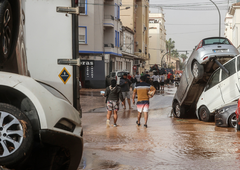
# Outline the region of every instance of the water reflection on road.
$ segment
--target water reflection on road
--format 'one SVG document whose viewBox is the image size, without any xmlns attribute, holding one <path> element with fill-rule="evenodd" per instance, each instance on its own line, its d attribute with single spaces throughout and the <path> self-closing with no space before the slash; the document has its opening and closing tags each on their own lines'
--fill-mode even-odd
<svg viewBox="0 0 240 170">
<path fill-rule="evenodd" d="M 179 119 L 168 117 L 172 107 L 168 106 L 163 108 L 151 110 L 149 114 L 148 128 L 147 129 L 142 126 L 138 127 L 135 125 L 137 114 L 136 110 L 123 110 L 119 112 L 118 127 L 114 127 L 106 128 L 105 124 L 106 118 L 106 113 L 85 113 L 83 116 L 83 122 L 85 146 L 83 162 L 79 167 L 85 169 L 185 169 L 240 169 L 240 133 L 232 128 L 221 128 L 215 127 L 214 123 L 201 122 L 195 119 Z"/>
</svg>

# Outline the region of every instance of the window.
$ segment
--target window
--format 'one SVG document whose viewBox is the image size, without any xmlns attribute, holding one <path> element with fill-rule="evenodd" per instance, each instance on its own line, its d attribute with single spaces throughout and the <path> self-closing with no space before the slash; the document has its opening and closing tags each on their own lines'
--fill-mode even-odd
<svg viewBox="0 0 240 170">
<path fill-rule="evenodd" d="M 240 69 L 240 57 L 238 57 L 237 60 L 238 60 L 237 63 L 237 71 L 239 71 Z"/>
<path fill-rule="evenodd" d="M 120 47 L 120 38 L 119 31 L 117 34 L 118 38 L 117 42 L 118 40 L 118 47 Z"/>
<path fill-rule="evenodd" d="M 206 87 L 206 91 L 218 84 L 219 82 L 220 69 L 218 69 L 209 80 L 207 86 Z"/>
<path fill-rule="evenodd" d="M 118 33 L 115 29 L 115 46 L 118 46 Z"/>
<path fill-rule="evenodd" d="M 115 19 L 120 19 L 120 6 L 116 4 L 115 5 Z"/>
<path fill-rule="evenodd" d="M 203 42 L 202 46 L 203 45 L 204 46 L 205 45 L 220 44 L 232 44 L 227 40 L 229 39 L 223 38 L 207 38 L 209 39 L 204 39 Z"/>
<path fill-rule="evenodd" d="M 79 26 L 79 44 L 87 44 L 87 27 L 83 26 Z"/>
<path fill-rule="evenodd" d="M 232 60 L 223 66 L 230 72 L 229 76 L 223 69 L 222 72 L 222 81 L 229 77 L 230 76 L 236 73 L 235 66 L 235 59 Z"/>
<path fill-rule="evenodd" d="M 87 14 L 87 0 L 80 0 L 78 1 L 78 5 L 80 8 L 80 13 L 83 14 Z"/>
</svg>

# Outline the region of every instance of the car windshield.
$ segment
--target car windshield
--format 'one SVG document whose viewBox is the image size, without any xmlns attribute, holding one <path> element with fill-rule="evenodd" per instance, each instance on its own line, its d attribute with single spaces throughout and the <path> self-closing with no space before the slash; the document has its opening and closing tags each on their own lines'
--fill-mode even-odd
<svg viewBox="0 0 240 170">
<path fill-rule="evenodd" d="M 120 77 L 121 77 L 126 73 L 128 72 L 118 72 L 117 76 Z"/>
<path fill-rule="evenodd" d="M 202 46 L 203 44 L 203 46 L 206 45 L 221 44 L 231 44 L 228 39 L 224 38 L 210 38 L 208 39 L 204 39 L 203 42 Z"/>
</svg>

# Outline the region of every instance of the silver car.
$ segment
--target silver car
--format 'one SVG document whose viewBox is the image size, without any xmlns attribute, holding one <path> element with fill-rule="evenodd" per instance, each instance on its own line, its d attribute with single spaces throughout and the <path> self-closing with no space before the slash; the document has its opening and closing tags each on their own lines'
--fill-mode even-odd
<svg viewBox="0 0 240 170">
<path fill-rule="evenodd" d="M 181 118 L 188 116 L 194 115 L 196 107 L 196 104 L 209 78 L 214 71 L 220 66 L 224 71 L 229 72 L 221 65 L 228 61 L 240 53 L 237 50 L 231 43 L 227 38 L 219 37 L 213 37 L 211 38 L 205 38 L 196 46 L 188 60 L 185 66 L 185 68 L 181 78 L 179 86 L 175 95 L 173 99 L 172 105 L 175 116 Z"/>
</svg>

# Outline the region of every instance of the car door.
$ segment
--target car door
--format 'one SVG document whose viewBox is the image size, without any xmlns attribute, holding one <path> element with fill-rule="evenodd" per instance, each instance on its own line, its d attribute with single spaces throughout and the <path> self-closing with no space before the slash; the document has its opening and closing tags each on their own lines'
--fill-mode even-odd
<svg viewBox="0 0 240 170">
<path fill-rule="evenodd" d="M 208 108 L 210 112 L 213 112 L 216 108 L 218 106 L 224 104 L 224 103 L 223 99 L 221 95 L 220 84 L 220 69 L 219 69 L 215 71 L 209 80 L 206 86 L 204 93 L 204 100 L 203 98 L 205 104 Z"/>
<path fill-rule="evenodd" d="M 236 70 L 236 59 L 234 58 L 224 65 L 224 66 L 230 73 L 229 75 L 224 71 L 221 69 L 222 74 L 221 75 L 221 80 L 220 87 L 222 95 L 222 97 L 225 103 L 227 103 L 231 102 L 239 97 L 238 82 L 238 78 Z"/>
</svg>

